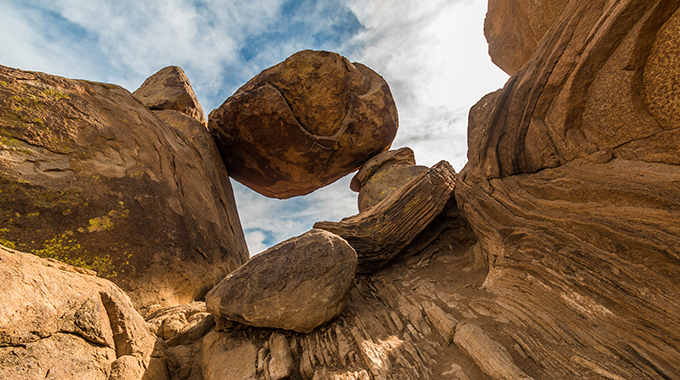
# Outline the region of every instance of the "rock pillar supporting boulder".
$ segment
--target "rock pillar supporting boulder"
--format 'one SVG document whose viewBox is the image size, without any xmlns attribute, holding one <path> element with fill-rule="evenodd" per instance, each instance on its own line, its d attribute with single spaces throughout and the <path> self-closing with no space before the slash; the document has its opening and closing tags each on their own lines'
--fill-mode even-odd
<svg viewBox="0 0 680 380">
<path fill-rule="evenodd" d="M 419 234 L 445 207 L 454 189 L 455 181 L 455 172 L 448 162 L 442 160 L 428 171 L 415 178 L 407 185 L 395 192 L 367 211 L 338 222 L 317 222 L 314 227 L 329 231 L 342 237 L 356 250 L 359 261 L 358 272 L 369 273 L 381 268 L 391 260 Z"/>
</svg>

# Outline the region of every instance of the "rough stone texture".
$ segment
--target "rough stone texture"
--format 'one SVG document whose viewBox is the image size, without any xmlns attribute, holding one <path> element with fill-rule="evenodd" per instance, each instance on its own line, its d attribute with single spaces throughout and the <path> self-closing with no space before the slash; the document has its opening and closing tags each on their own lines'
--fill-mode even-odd
<svg viewBox="0 0 680 380">
<path fill-rule="evenodd" d="M 284 335 L 278 334 L 272 334 L 269 340 L 270 354 L 270 358 L 266 365 L 269 378 L 272 380 L 280 380 L 289 377 L 293 370 L 294 363 L 287 339 Z"/>
<path fill-rule="evenodd" d="M 245 380 L 258 380 L 256 372 L 257 350 L 254 344 L 248 342 L 238 345 L 234 340 L 227 336 L 221 335 L 215 332 L 210 332 L 203 340 L 202 353 L 203 351 L 202 372 L 204 380 L 222 380 L 226 379 Z"/>
<path fill-rule="evenodd" d="M 539 41 L 554 24 L 568 0 L 489 0 L 487 13 L 484 24 L 484 31 L 489 47 L 489 54 L 492 60 L 497 66 L 510 75 L 516 74 L 519 70 L 530 58 Z"/>
<path fill-rule="evenodd" d="M 151 110 L 176 110 L 185 114 L 197 120 L 203 125 L 207 125 L 207 120 L 187 77 L 182 69 L 176 66 L 170 66 L 162 69 L 144 81 L 144 82 L 133 94 L 139 101 Z"/>
<path fill-rule="evenodd" d="M 229 275 L 206 295 L 206 303 L 208 311 L 215 315 L 231 320 L 255 326 L 280 328 L 302 332 L 309 332 L 335 318 L 342 312 L 349 292 L 353 284 L 357 262 L 356 253 L 343 239 L 326 231 L 314 229 L 306 233 L 283 242 L 254 257 L 244 265 Z"/>
<path fill-rule="evenodd" d="M 219 155 L 208 145 L 195 147 L 185 134 L 161 121 L 127 91 L 117 86 L 63 78 L 44 74 L 0 67 L 0 240 L 2 244 L 45 257 L 50 257 L 95 270 L 127 291 L 136 307 L 143 308 L 153 304 L 170 305 L 190 302 L 201 297 L 227 274 L 248 259 L 247 247 L 237 215 L 229 181 L 219 162 L 211 161 Z M 204 131 L 201 138 L 209 139 Z"/>
<path fill-rule="evenodd" d="M 125 380 L 140 379 L 167 379 L 172 362 L 164 351 L 164 345 L 149 332 L 143 319 L 135 310 L 129 298 L 117 287 L 109 281 L 96 277 L 93 272 L 70 266 L 55 260 L 41 258 L 0 246 L 0 346 L 0 379 L 113 379 Z"/>
<path fill-rule="evenodd" d="M 414 152 L 409 148 L 402 148 L 400 149 L 383 152 L 373 157 L 364 164 L 352 180 L 350 187 L 355 191 L 359 191 L 358 202 L 358 207 L 360 212 L 366 211 L 404 186 L 412 180 L 421 176 L 427 172 L 429 168 L 425 166 L 416 166 Z"/>
<path fill-rule="evenodd" d="M 485 97 L 470 115 L 468 163 L 459 176 L 454 195 L 479 239 L 479 248 L 491 267 L 483 287 L 497 298 L 500 314 L 523 329 L 506 333 L 540 368 L 531 373 L 528 366 L 519 366 L 533 378 L 584 378 L 592 372 L 609 378 L 642 379 L 677 378 L 680 365 L 680 282 L 680 218 L 679 168 L 680 132 L 676 111 L 680 104 L 677 87 L 679 73 L 677 32 L 680 1 L 606 1 L 569 1 L 551 30 L 542 38 L 531 58 L 501 92 Z M 568 353 L 567 348 L 588 347 L 593 353 Z"/>
<path fill-rule="evenodd" d="M 345 218 L 339 222 L 316 222 L 314 227 L 329 231 L 342 237 L 357 251 L 359 265 L 357 269 L 358 273 L 370 273 L 381 268 L 388 263 L 413 241 L 435 218 L 444 208 L 453 192 L 455 183 L 455 172 L 448 162 L 441 161 L 419 177 L 392 194 L 373 208 L 352 217 Z"/>
<path fill-rule="evenodd" d="M 345 58 L 334 53 L 308 50 L 296 53 L 283 62 L 264 71 L 248 82 L 209 115 L 209 126 L 231 177 L 258 192 L 269 197 L 284 198 L 306 194 L 326 185 L 359 168 L 367 159 L 389 147 L 397 131 L 398 121 L 396 107 L 387 83 L 380 76 L 364 65 L 350 62 Z"/>
</svg>

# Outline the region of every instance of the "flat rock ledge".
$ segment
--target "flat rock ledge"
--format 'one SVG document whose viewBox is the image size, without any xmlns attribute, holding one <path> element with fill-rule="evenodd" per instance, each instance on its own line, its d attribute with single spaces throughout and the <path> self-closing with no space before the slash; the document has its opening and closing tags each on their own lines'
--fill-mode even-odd
<svg viewBox="0 0 680 380">
<path fill-rule="evenodd" d="M 339 222 L 316 222 L 314 227 L 334 233 L 345 239 L 358 253 L 358 273 L 371 273 L 383 267 L 393 259 L 431 223 L 444 208 L 452 195 L 455 185 L 455 171 L 447 161 L 441 161 L 371 208 L 354 216 L 344 219 Z"/>
<path fill-rule="evenodd" d="M 353 248 L 341 237 L 322 230 L 314 229 L 304 234 L 287 240 L 254 257 L 248 262 L 230 274 L 207 294 L 206 299 L 207 310 L 211 313 L 229 320 L 257 327 L 270 327 L 307 333 L 330 321 L 342 313 L 348 296 L 354 282 L 357 264 L 357 255 Z"/>
</svg>

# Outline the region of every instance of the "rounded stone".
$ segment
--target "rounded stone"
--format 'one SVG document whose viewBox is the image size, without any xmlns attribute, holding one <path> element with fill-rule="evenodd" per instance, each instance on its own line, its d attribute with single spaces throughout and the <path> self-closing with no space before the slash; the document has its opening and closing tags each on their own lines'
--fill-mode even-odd
<svg viewBox="0 0 680 380">
<path fill-rule="evenodd" d="M 396 134 L 398 123 L 397 110 L 388 85 L 383 78 L 369 68 L 359 63 L 351 63 L 345 58 L 335 53 L 308 50 L 294 54 L 283 62 L 264 71 L 252 79 L 209 115 L 209 127 L 231 177 L 267 197 L 284 198 L 307 194 L 334 181 L 359 168 L 366 160 L 389 147 Z"/>
</svg>

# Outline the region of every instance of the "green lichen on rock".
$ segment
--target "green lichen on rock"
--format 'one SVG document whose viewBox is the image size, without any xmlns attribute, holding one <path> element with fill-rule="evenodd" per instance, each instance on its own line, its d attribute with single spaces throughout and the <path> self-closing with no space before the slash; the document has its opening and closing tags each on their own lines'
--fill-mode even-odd
<svg viewBox="0 0 680 380">
<path fill-rule="evenodd" d="M 86 230 L 91 233 L 94 232 L 104 231 L 113 227 L 113 223 L 107 215 L 102 217 L 93 218 L 89 220 L 89 225 Z"/>
<path fill-rule="evenodd" d="M 51 258 L 78 267 L 96 271 L 101 276 L 108 278 L 115 277 L 117 274 L 110 256 L 96 256 L 88 255 L 71 231 L 67 231 L 57 235 L 52 238 L 45 241 L 40 249 L 31 250 L 31 253 L 43 258 Z"/>
</svg>

